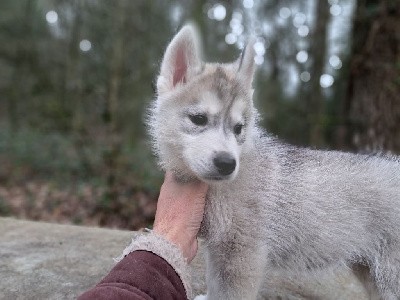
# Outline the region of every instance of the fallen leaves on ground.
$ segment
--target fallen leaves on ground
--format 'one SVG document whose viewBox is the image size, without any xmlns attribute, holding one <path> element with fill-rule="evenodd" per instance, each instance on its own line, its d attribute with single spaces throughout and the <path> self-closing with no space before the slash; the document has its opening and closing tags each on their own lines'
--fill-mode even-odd
<svg viewBox="0 0 400 300">
<path fill-rule="evenodd" d="M 37 180 L 30 180 L 32 181 L 4 184 L 0 184 L 0 215 L 6 215 L 24 219 L 37 220 L 49 222 L 68 223 L 84 225 L 135 230 L 151 225 L 153 221 L 156 208 L 156 197 L 142 191 L 137 191 L 133 188 L 129 187 L 120 187 L 117 193 L 113 199 L 105 198 L 105 189 L 88 183 L 79 183 L 62 186 L 48 182 Z"/>
</svg>

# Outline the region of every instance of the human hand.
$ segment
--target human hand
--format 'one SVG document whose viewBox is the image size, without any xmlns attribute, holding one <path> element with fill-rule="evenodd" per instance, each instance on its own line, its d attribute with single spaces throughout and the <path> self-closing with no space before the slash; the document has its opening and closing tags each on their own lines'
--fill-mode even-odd
<svg viewBox="0 0 400 300">
<path fill-rule="evenodd" d="M 208 185 L 200 181 L 195 181 L 187 183 L 181 183 L 176 181 L 172 173 L 167 172 L 159 196 L 153 231 L 175 244 L 181 249 L 184 256 L 190 263 L 196 255 L 198 246 L 197 239 L 197 235 L 203 218 L 206 194 L 208 189 Z"/>
</svg>

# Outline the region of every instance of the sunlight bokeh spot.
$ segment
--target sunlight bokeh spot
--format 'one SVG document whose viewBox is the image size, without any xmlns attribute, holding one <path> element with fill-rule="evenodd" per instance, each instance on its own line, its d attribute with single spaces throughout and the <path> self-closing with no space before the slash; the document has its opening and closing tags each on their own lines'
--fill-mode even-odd
<svg viewBox="0 0 400 300">
<path fill-rule="evenodd" d="M 305 71 L 300 74 L 300 79 L 304 82 L 308 82 L 311 78 L 311 76 L 309 72 Z"/>
<path fill-rule="evenodd" d="M 84 39 L 80 41 L 79 46 L 81 50 L 81 51 L 86 52 L 90 50 L 92 46 L 90 41 L 86 39 Z"/>
<path fill-rule="evenodd" d="M 283 7 L 279 10 L 279 14 L 281 18 L 286 19 L 290 17 L 291 15 L 291 10 L 287 7 Z"/>
<path fill-rule="evenodd" d="M 335 4 L 330 7 L 330 11 L 331 15 L 335 16 L 339 16 L 342 12 L 342 7 L 340 5 L 336 4 Z"/>
<path fill-rule="evenodd" d="M 249 9 L 253 7 L 254 3 L 254 1 L 252 0 L 243 0 L 243 5 L 244 7 Z"/>
<path fill-rule="evenodd" d="M 244 30 L 244 26 L 242 24 L 238 24 L 240 25 L 234 27 L 233 29 L 232 27 L 232 32 L 236 35 L 238 36 L 242 34 Z"/>
<path fill-rule="evenodd" d="M 320 86 L 323 88 L 327 88 L 332 86 L 334 82 L 334 79 L 332 75 L 328 74 L 322 74 L 320 78 Z"/>
<path fill-rule="evenodd" d="M 293 19 L 293 25 L 298 28 L 299 27 L 305 23 L 306 21 L 306 15 L 302 13 L 296 13 Z"/>
<path fill-rule="evenodd" d="M 240 20 L 237 18 L 235 18 L 233 17 L 229 24 L 231 25 L 229 26 L 233 29 L 238 26 L 241 26 L 241 20 Z"/>
<path fill-rule="evenodd" d="M 253 45 L 255 51 L 258 56 L 263 56 L 265 53 L 265 48 L 263 43 L 259 41 L 255 43 L 254 46 Z"/>
<path fill-rule="evenodd" d="M 232 33 L 228 33 L 225 37 L 225 41 L 226 43 L 231 45 L 236 43 L 237 41 L 237 37 L 236 35 Z"/>
<path fill-rule="evenodd" d="M 302 37 L 306 37 L 309 33 L 309 27 L 305 25 L 301 25 L 298 29 L 298 35 Z"/>
<path fill-rule="evenodd" d="M 335 69 L 340 69 L 342 66 L 342 62 L 340 58 L 336 55 L 332 55 L 329 59 L 329 64 Z"/>
<path fill-rule="evenodd" d="M 304 50 L 302 50 L 298 52 L 296 56 L 296 60 L 300 63 L 305 63 L 308 59 L 308 52 Z"/>
<path fill-rule="evenodd" d="M 58 20 L 58 16 L 57 12 L 53 11 L 48 11 L 46 14 L 46 21 L 51 24 L 53 24 L 57 22 Z"/>
<path fill-rule="evenodd" d="M 214 7 L 213 12 L 213 16 L 215 20 L 220 21 L 224 20 L 226 16 L 226 8 L 222 4 L 218 4 Z"/>
<path fill-rule="evenodd" d="M 256 56 L 255 56 L 254 60 L 257 65 L 259 65 L 263 64 L 264 61 L 264 57 L 259 55 L 258 55 Z"/>
</svg>

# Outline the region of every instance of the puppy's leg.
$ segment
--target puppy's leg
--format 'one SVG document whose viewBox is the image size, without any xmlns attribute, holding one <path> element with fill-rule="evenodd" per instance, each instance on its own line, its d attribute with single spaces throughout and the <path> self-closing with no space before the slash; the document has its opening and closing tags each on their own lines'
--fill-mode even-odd
<svg viewBox="0 0 400 300">
<path fill-rule="evenodd" d="M 217 246 L 213 246 L 207 254 L 207 300 L 225 299 L 228 300 L 245 299 L 247 300 L 256 299 L 263 277 L 266 261 L 266 251 L 261 247 L 255 247 L 252 245 L 244 247 L 243 244 L 239 245 L 236 241 L 231 241 L 230 245 L 224 244 Z"/>
<path fill-rule="evenodd" d="M 380 300 L 382 299 L 379 292 L 377 287 L 371 276 L 370 268 L 368 266 L 360 264 L 356 264 L 352 266 L 352 268 L 353 272 L 360 282 L 363 285 L 367 292 L 369 297 L 368 299 L 371 300 Z"/>
<path fill-rule="evenodd" d="M 375 259 L 373 263 L 371 268 L 374 278 L 384 300 L 391 300 L 400 299 L 400 255 L 399 251 L 393 250 L 387 251 L 380 257 Z"/>
</svg>

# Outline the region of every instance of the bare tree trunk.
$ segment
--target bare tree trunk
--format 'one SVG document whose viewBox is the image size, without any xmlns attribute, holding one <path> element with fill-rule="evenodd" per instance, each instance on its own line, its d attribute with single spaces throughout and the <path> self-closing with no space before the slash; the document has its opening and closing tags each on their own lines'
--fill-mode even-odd
<svg viewBox="0 0 400 300">
<path fill-rule="evenodd" d="M 21 73 L 22 67 L 17 66 L 14 71 L 13 78 L 13 83 L 11 88 L 11 92 L 8 98 L 7 105 L 8 119 L 10 127 L 11 133 L 11 137 L 13 137 L 15 132 L 17 132 L 20 126 L 18 109 L 19 111 L 19 102 L 22 97 L 21 92 L 21 86 L 20 82 L 23 80 L 22 71 Z"/>
<path fill-rule="evenodd" d="M 83 0 L 78 0 L 74 2 L 74 9 L 75 19 L 72 27 L 71 38 L 69 48 L 69 53 L 67 65 L 66 88 L 67 102 L 72 108 L 72 120 L 71 127 L 74 132 L 79 135 L 83 132 L 83 116 L 82 81 L 82 77 L 79 70 L 80 64 L 80 49 L 79 45 L 82 37 L 82 25 L 83 27 L 82 10 L 84 7 Z"/>
<path fill-rule="evenodd" d="M 82 77 L 79 70 L 80 62 L 80 50 L 79 46 L 83 24 L 82 13 L 84 6 L 83 0 L 78 0 L 73 2 L 72 9 L 74 17 L 72 25 L 68 49 L 68 53 L 65 68 L 65 74 L 61 98 L 62 115 L 66 118 L 63 122 L 70 121 L 65 126 L 71 130 L 75 150 L 78 156 L 84 174 L 88 174 L 91 170 L 90 161 L 85 149 L 88 142 L 88 137 L 85 126 L 83 113 L 84 107 L 82 92 Z"/>
<path fill-rule="evenodd" d="M 375 151 L 388 150 L 395 153 L 400 153 L 400 34 L 400 2 L 396 0 L 379 0 L 371 1 L 359 0 L 357 4 L 356 16 L 353 31 L 353 49 L 348 96 L 349 110 L 349 117 L 352 126 L 349 131 L 356 149 L 363 151 Z"/>
<path fill-rule="evenodd" d="M 64 114 L 71 117 L 71 124 L 68 126 L 73 130 L 75 121 L 74 111 L 76 110 L 77 105 L 80 101 L 76 98 L 80 96 L 81 83 L 81 79 L 78 73 L 79 61 L 80 56 L 79 49 L 79 43 L 81 38 L 82 22 L 82 10 L 83 0 L 77 0 L 72 3 L 72 13 L 74 18 L 72 22 L 72 26 L 68 45 L 68 49 L 66 57 L 64 77 L 63 80 L 61 92 L 61 103 Z"/>
<path fill-rule="evenodd" d="M 312 60 L 311 69 L 310 92 L 308 121 L 310 125 L 310 144 L 317 147 L 323 146 L 325 142 L 323 128 L 323 118 L 325 107 L 324 101 L 325 101 L 320 84 L 320 78 L 324 70 L 327 48 L 327 27 L 330 15 L 329 12 L 329 4 L 327 0 L 318 0 L 316 6 L 316 22 L 311 35 L 311 42 L 310 53 Z"/>
<path fill-rule="evenodd" d="M 26 91 L 29 85 L 28 80 L 29 75 L 30 61 L 32 57 L 33 45 L 34 42 L 32 29 L 33 23 L 33 19 L 36 1 L 27 0 L 25 3 L 25 9 L 22 17 L 23 23 L 22 29 L 27 32 L 29 37 L 28 39 L 20 40 L 18 42 L 19 44 L 17 49 L 16 66 L 14 70 L 11 91 L 11 97 L 8 97 L 7 109 L 10 126 L 12 132 L 16 132 L 20 126 L 20 115 L 23 110 L 22 103 L 30 103 L 30 93 Z"/>
<path fill-rule="evenodd" d="M 106 130 L 109 144 L 103 155 L 103 159 L 106 167 L 107 173 L 106 181 L 107 187 L 105 198 L 107 204 L 116 201 L 118 196 L 117 184 L 120 154 L 121 150 L 121 137 L 118 113 L 119 103 L 119 96 L 121 85 L 124 58 L 125 32 L 127 12 L 127 0 L 122 0 L 118 2 L 118 6 L 114 12 L 115 36 L 115 40 L 111 55 L 110 64 L 110 71 L 108 87 L 108 92 L 105 110 L 103 116 L 103 120 L 106 126 Z"/>
</svg>

